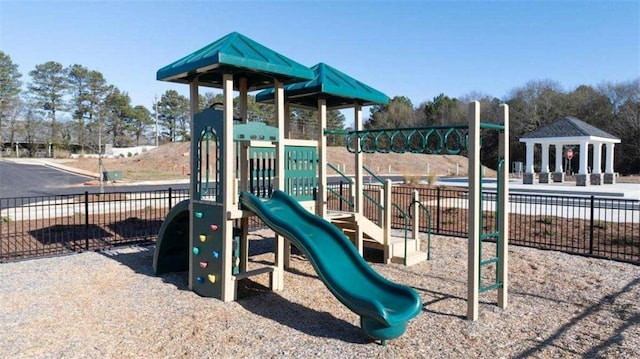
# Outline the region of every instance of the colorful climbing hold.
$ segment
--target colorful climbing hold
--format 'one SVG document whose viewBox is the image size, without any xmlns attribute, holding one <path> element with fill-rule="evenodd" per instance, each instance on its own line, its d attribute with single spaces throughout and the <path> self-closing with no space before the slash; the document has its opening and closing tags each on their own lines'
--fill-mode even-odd
<svg viewBox="0 0 640 359">
<path fill-rule="evenodd" d="M 212 274 L 210 274 L 208 275 L 208 279 L 211 283 L 215 283 L 216 281 L 216 276 Z"/>
<path fill-rule="evenodd" d="M 197 218 L 201 218 L 203 217 L 203 213 L 201 212 L 195 212 L 195 217 Z"/>
<path fill-rule="evenodd" d="M 198 236 L 200 237 L 199 238 L 200 242 L 204 242 L 203 243 L 205 242 L 207 238 L 206 239 L 206 235 L 202 234 Z"/>
<path fill-rule="evenodd" d="M 201 268 L 207 268 L 208 266 L 208 262 L 207 262 L 201 261 L 203 262 L 199 262 L 200 269 Z"/>
<path fill-rule="evenodd" d="M 205 280 L 204 279 L 203 277 L 198 276 L 196 279 L 197 283 L 199 284 L 203 284 Z"/>
<path fill-rule="evenodd" d="M 212 252 L 212 257 L 216 259 L 218 259 L 220 255 L 219 252 L 215 251 Z"/>
<path fill-rule="evenodd" d="M 200 250 L 199 249 L 198 247 L 193 247 L 192 251 L 194 255 L 198 255 Z"/>
<path fill-rule="evenodd" d="M 218 229 L 218 225 L 214 224 L 210 225 L 211 230 L 213 231 L 217 231 Z"/>
</svg>

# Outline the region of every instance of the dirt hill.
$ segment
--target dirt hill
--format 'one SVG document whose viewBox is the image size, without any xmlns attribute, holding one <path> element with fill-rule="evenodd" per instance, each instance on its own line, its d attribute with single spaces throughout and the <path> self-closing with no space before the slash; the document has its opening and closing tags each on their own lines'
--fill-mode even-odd
<svg viewBox="0 0 640 359">
<path fill-rule="evenodd" d="M 189 143 L 169 143 L 136 156 L 127 158 L 103 158 L 104 169 L 110 171 L 122 171 L 125 180 L 150 180 L 186 178 L 189 172 Z M 394 174 L 409 177 L 420 177 L 425 178 L 430 175 L 443 176 L 467 176 L 467 157 L 452 155 L 427 155 L 407 153 L 403 154 L 387 153 L 389 154 L 364 154 L 364 165 L 378 174 Z M 354 155 L 350 153 L 343 147 L 328 147 L 327 152 L 328 162 L 349 174 L 354 174 Z M 81 159 L 65 160 L 65 165 L 94 172 L 98 172 L 97 158 L 79 158 Z M 494 174 L 487 172 L 488 177 Z"/>
</svg>

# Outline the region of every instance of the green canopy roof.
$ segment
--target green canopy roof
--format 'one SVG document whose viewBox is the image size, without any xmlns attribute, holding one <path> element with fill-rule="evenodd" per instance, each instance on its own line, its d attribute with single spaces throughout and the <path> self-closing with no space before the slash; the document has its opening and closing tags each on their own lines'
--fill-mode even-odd
<svg viewBox="0 0 640 359">
<path fill-rule="evenodd" d="M 385 94 L 355 79 L 324 63 L 319 63 L 311 68 L 316 76 L 310 81 L 296 83 L 285 86 L 285 96 L 290 103 L 300 106 L 312 108 L 317 108 L 317 99 L 322 98 L 326 99 L 328 108 L 337 108 L 352 107 L 355 101 L 363 105 L 380 104 L 384 104 L 388 103 L 389 99 Z M 256 101 L 261 102 L 268 102 L 272 103 L 274 98 L 274 89 L 270 88 L 262 91 L 256 95 Z"/>
<path fill-rule="evenodd" d="M 272 86 L 274 78 L 286 84 L 313 79 L 313 72 L 308 68 L 264 46 L 237 32 L 233 32 L 218 40 L 164 67 L 157 71 L 157 80 L 182 83 L 188 83 L 198 76 L 199 85 L 220 88 L 222 87 L 222 75 L 226 73 L 233 74 L 235 80 L 245 76 L 248 80 L 248 91 L 263 89 Z M 236 91 L 238 82 L 234 81 Z"/>
</svg>

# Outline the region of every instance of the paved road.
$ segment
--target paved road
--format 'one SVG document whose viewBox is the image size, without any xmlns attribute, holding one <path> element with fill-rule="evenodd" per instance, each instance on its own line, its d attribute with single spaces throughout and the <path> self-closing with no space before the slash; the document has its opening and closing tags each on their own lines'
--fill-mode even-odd
<svg viewBox="0 0 640 359">
<path fill-rule="evenodd" d="M 0 160 L 0 198 L 8 198 L 76 194 L 86 192 L 95 193 L 99 192 L 99 186 L 86 186 L 82 184 L 89 180 L 89 177 L 74 174 L 50 167 L 39 165 L 21 164 Z M 165 189 L 171 187 L 175 189 L 185 189 L 189 186 L 185 184 L 164 185 L 116 186 L 109 184 L 105 184 L 105 192 L 134 191 L 147 191 Z"/>
<path fill-rule="evenodd" d="M 39 165 L 20 164 L 7 161 L 0 161 L 0 198 L 13 197 L 32 196 L 49 195 L 58 194 L 58 189 L 80 185 L 88 180 L 88 178 L 48 167 Z"/>
</svg>

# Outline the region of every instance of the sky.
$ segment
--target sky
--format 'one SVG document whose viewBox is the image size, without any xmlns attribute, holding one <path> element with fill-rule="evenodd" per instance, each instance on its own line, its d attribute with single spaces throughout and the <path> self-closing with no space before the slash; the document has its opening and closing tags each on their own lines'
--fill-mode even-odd
<svg viewBox="0 0 640 359">
<path fill-rule="evenodd" d="M 158 69 L 232 32 L 236 31 L 304 65 L 311 66 L 323 62 L 391 96 L 407 96 L 416 107 L 442 93 L 451 97 L 461 97 L 475 92 L 503 99 L 514 89 L 536 80 L 555 80 L 568 92 L 582 84 L 596 86 L 604 82 L 622 82 L 640 77 L 640 1 L 274 1 L 185 1 L 163 0 L 101 1 L 0 1 L 0 48 L 17 64 L 25 82 L 29 81 L 28 73 L 38 64 L 55 60 L 66 66 L 78 64 L 103 73 L 107 81 L 129 94 L 133 105 L 143 105 L 151 109 L 155 98 L 171 88 L 188 97 L 188 86 L 157 81 L 156 73 Z M 214 90 L 201 87 L 200 93 Z"/>
</svg>

